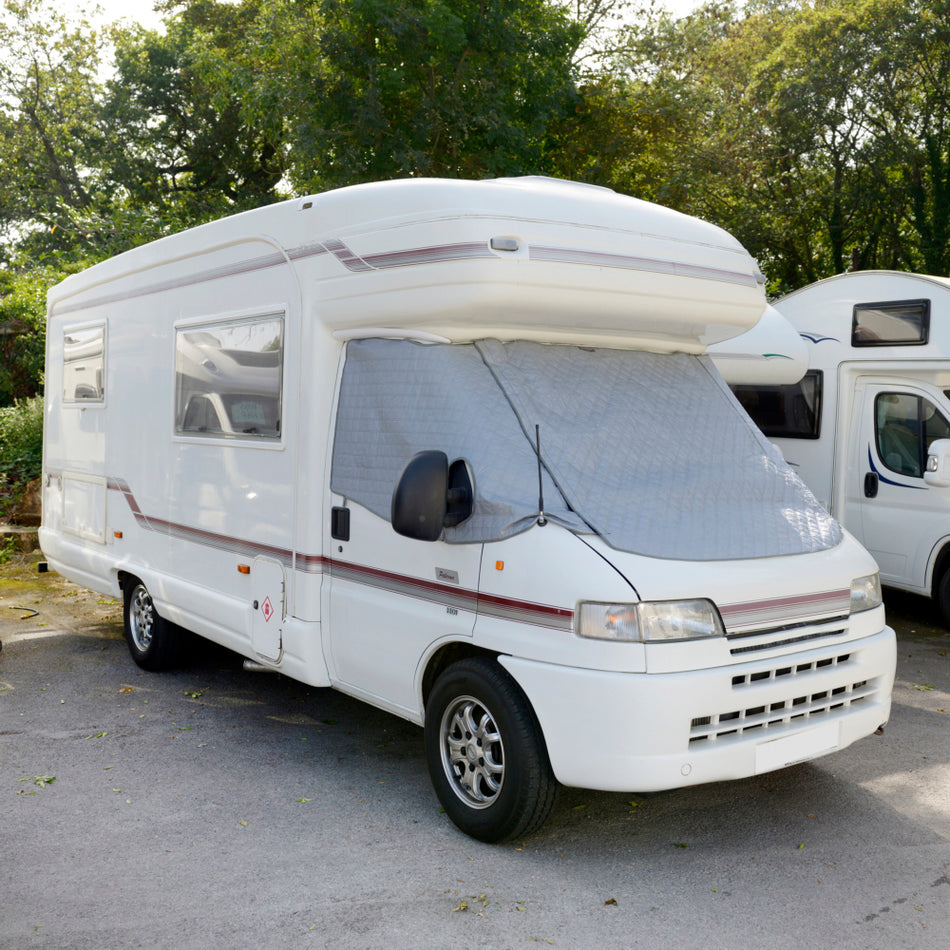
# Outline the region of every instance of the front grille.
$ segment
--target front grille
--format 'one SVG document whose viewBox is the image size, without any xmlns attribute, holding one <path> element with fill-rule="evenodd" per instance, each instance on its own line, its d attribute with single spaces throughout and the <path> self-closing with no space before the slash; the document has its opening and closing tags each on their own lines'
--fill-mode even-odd
<svg viewBox="0 0 950 950">
<path fill-rule="evenodd" d="M 739 698 L 744 689 L 767 682 L 788 682 L 788 697 L 757 705 L 741 705 L 737 708 L 694 718 L 691 722 L 689 745 L 741 736 L 754 731 L 781 730 L 800 726 L 806 721 L 813 721 L 843 712 L 868 701 L 876 692 L 875 680 L 850 681 L 847 677 L 849 654 L 842 654 L 805 663 L 787 665 L 732 677 L 732 685 Z M 816 672 L 840 665 L 843 676 L 840 684 L 831 688 L 812 692 L 806 688 Z"/>
<path fill-rule="evenodd" d="M 766 681 L 782 679 L 786 677 L 802 675 L 846 663 L 850 658 L 850 652 L 801 663 L 785 665 L 769 669 L 760 670 L 753 673 L 736 675 L 732 677 L 732 683 L 733 689 Z"/>
<path fill-rule="evenodd" d="M 798 645 L 806 642 L 843 637 L 848 633 L 847 628 L 839 625 L 829 625 L 816 629 L 814 624 L 797 624 L 769 630 L 757 630 L 726 634 L 730 647 L 730 654 L 734 656 Z M 745 641 L 740 645 L 734 645 L 740 641 Z M 809 632 L 795 632 L 806 630 Z"/>
</svg>

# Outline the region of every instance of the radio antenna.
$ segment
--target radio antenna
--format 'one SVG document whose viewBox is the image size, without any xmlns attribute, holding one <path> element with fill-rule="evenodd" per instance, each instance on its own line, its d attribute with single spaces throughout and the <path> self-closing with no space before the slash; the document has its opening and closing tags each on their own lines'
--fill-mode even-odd
<svg viewBox="0 0 950 950">
<path fill-rule="evenodd" d="M 538 466 L 539 498 L 539 512 L 537 522 L 538 525 L 543 527 L 548 523 L 544 513 L 542 466 L 540 443 L 540 426 L 536 423 L 536 450 Z"/>
</svg>

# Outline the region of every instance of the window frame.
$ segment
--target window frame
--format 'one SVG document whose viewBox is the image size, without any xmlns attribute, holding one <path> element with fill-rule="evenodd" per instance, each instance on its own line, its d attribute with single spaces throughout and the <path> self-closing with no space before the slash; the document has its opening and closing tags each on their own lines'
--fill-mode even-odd
<svg viewBox="0 0 950 950">
<path fill-rule="evenodd" d="M 732 387 L 733 391 L 740 403 L 761 432 L 768 438 L 782 438 L 813 441 L 821 438 L 824 379 L 824 372 L 818 368 L 806 372 L 798 383 L 788 384 L 739 384 Z M 791 391 L 795 389 L 801 390 L 802 381 L 809 378 L 815 380 L 814 424 L 809 432 L 783 430 L 779 432 L 776 426 L 763 425 L 746 407 L 739 396 L 740 392 L 771 393 L 781 394 L 784 390 L 790 396 L 794 395 Z"/>
<path fill-rule="evenodd" d="M 238 444 L 267 448 L 281 448 L 284 443 L 284 413 L 286 409 L 285 388 L 287 325 L 287 306 L 273 306 L 246 313 L 233 313 L 180 322 L 175 325 L 172 343 L 174 354 L 173 438 L 189 442 L 197 441 L 212 444 Z M 240 388 L 216 389 L 188 387 L 182 383 L 189 376 L 181 370 L 185 359 L 183 342 L 188 335 L 196 336 L 204 333 L 219 345 L 211 347 L 212 353 L 216 350 L 232 361 L 231 369 L 239 374 L 242 367 L 250 369 L 246 393 Z M 244 363 L 230 355 L 237 352 L 253 353 L 257 356 L 271 351 L 262 348 L 242 350 L 227 344 L 227 334 L 244 328 L 263 327 L 277 324 L 278 340 L 275 379 L 271 385 L 261 385 L 261 373 L 252 381 L 253 370 L 266 370 L 267 366 Z M 250 429 L 239 431 L 234 430 L 234 418 L 226 402 L 242 394 L 265 401 L 276 398 L 275 431 L 255 432 Z M 206 397 L 210 403 L 221 402 L 217 415 L 225 419 L 229 429 L 203 430 L 185 429 L 183 424 L 189 407 L 197 397 Z M 208 356 L 213 372 L 219 372 L 213 359 Z M 201 344 L 189 341 L 192 347 L 200 348 Z M 232 388 L 236 380 L 230 380 Z"/>
<path fill-rule="evenodd" d="M 855 303 L 852 312 L 851 345 L 857 348 L 867 348 L 893 346 L 923 346 L 929 342 L 929 336 L 931 312 L 931 302 L 929 298 L 883 301 L 867 303 Z M 863 311 L 883 311 L 915 308 L 920 307 L 920 335 L 918 339 L 908 340 L 882 339 L 884 340 L 858 339 L 859 321 L 859 313 Z"/>
<path fill-rule="evenodd" d="M 907 478 L 923 479 L 930 445 L 936 438 L 944 438 L 948 436 L 935 436 L 927 442 L 927 421 L 925 421 L 922 407 L 925 399 L 933 410 L 933 414 L 941 418 L 946 428 L 950 431 L 950 423 L 932 399 L 922 393 L 903 391 L 890 391 L 880 390 L 874 395 L 873 418 L 873 429 L 875 448 L 879 459 L 887 470 Z M 917 464 L 919 472 L 905 472 L 888 463 L 886 454 L 883 450 L 881 437 L 883 428 L 879 423 L 879 404 L 882 399 L 891 396 L 903 397 L 916 400 L 916 420 L 917 432 L 911 434 L 915 436 L 917 452 Z"/>
<path fill-rule="evenodd" d="M 63 327 L 62 334 L 63 355 L 62 366 L 61 395 L 64 407 L 72 407 L 87 408 L 92 407 L 101 408 L 105 407 L 107 398 L 107 372 L 108 324 L 104 320 L 72 326 Z M 94 334 L 95 330 L 100 332 L 101 346 L 99 373 L 101 377 L 97 395 L 93 398 L 78 398 L 68 395 L 66 384 L 68 364 L 73 361 L 67 360 L 67 338 L 72 334 Z M 77 344 L 81 345 L 89 341 L 80 339 Z M 90 335 L 89 340 L 95 339 Z"/>
</svg>

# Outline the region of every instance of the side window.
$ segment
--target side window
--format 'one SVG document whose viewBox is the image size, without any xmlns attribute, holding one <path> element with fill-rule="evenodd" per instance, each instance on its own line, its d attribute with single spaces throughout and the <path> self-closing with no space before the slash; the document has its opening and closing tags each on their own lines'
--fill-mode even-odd
<svg viewBox="0 0 950 950">
<path fill-rule="evenodd" d="M 930 299 L 895 301 L 855 305 L 853 311 L 851 346 L 860 347 L 903 345 L 922 345 L 928 343 L 930 318 Z"/>
<path fill-rule="evenodd" d="M 283 351 L 283 314 L 271 314 L 255 318 L 180 328 L 176 332 L 176 433 L 222 439 L 278 440 L 281 434 L 281 398 Z"/>
<path fill-rule="evenodd" d="M 913 477 L 922 477 L 927 456 L 933 440 L 950 436 L 950 425 L 937 408 L 926 398 L 906 393 L 881 393 L 875 399 L 875 437 L 879 455 L 884 464 L 893 471 Z"/>
<path fill-rule="evenodd" d="M 103 403 L 105 398 L 105 325 L 75 329 L 69 329 L 64 332 L 63 347 L 63 403 Z"/>
<path fill-rule="evenodd" d="M 799 383 L 787 385 L 738 385 L 733 387 L 733 391 L 740 403 L 766 437 L 772 438 L 776 437 L 806 439 L 817 439 L 820 435 L 822 380 L 822 371 L 809 371 Z"/>
</svg>

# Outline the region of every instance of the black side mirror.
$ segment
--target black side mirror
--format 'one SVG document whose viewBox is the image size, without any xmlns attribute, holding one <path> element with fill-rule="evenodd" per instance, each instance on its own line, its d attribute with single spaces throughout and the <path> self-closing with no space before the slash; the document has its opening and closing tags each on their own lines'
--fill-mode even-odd
<svg viewBox="0 0 950 950">
<path fill-rule="evenodd" d="M 392 498 L 391 519 L 394 530 L 401 535 L 419 540 L 434 541 L 439 539 L 444 528 L 457 526 L 470 517 L 473 509 L 473 487 L 467 464 L 461 458 L 449 465 L 446 453 L 439 451 L 425 451 L 417 454 L 408 462 L 397 483 Z"/>
</svg>

